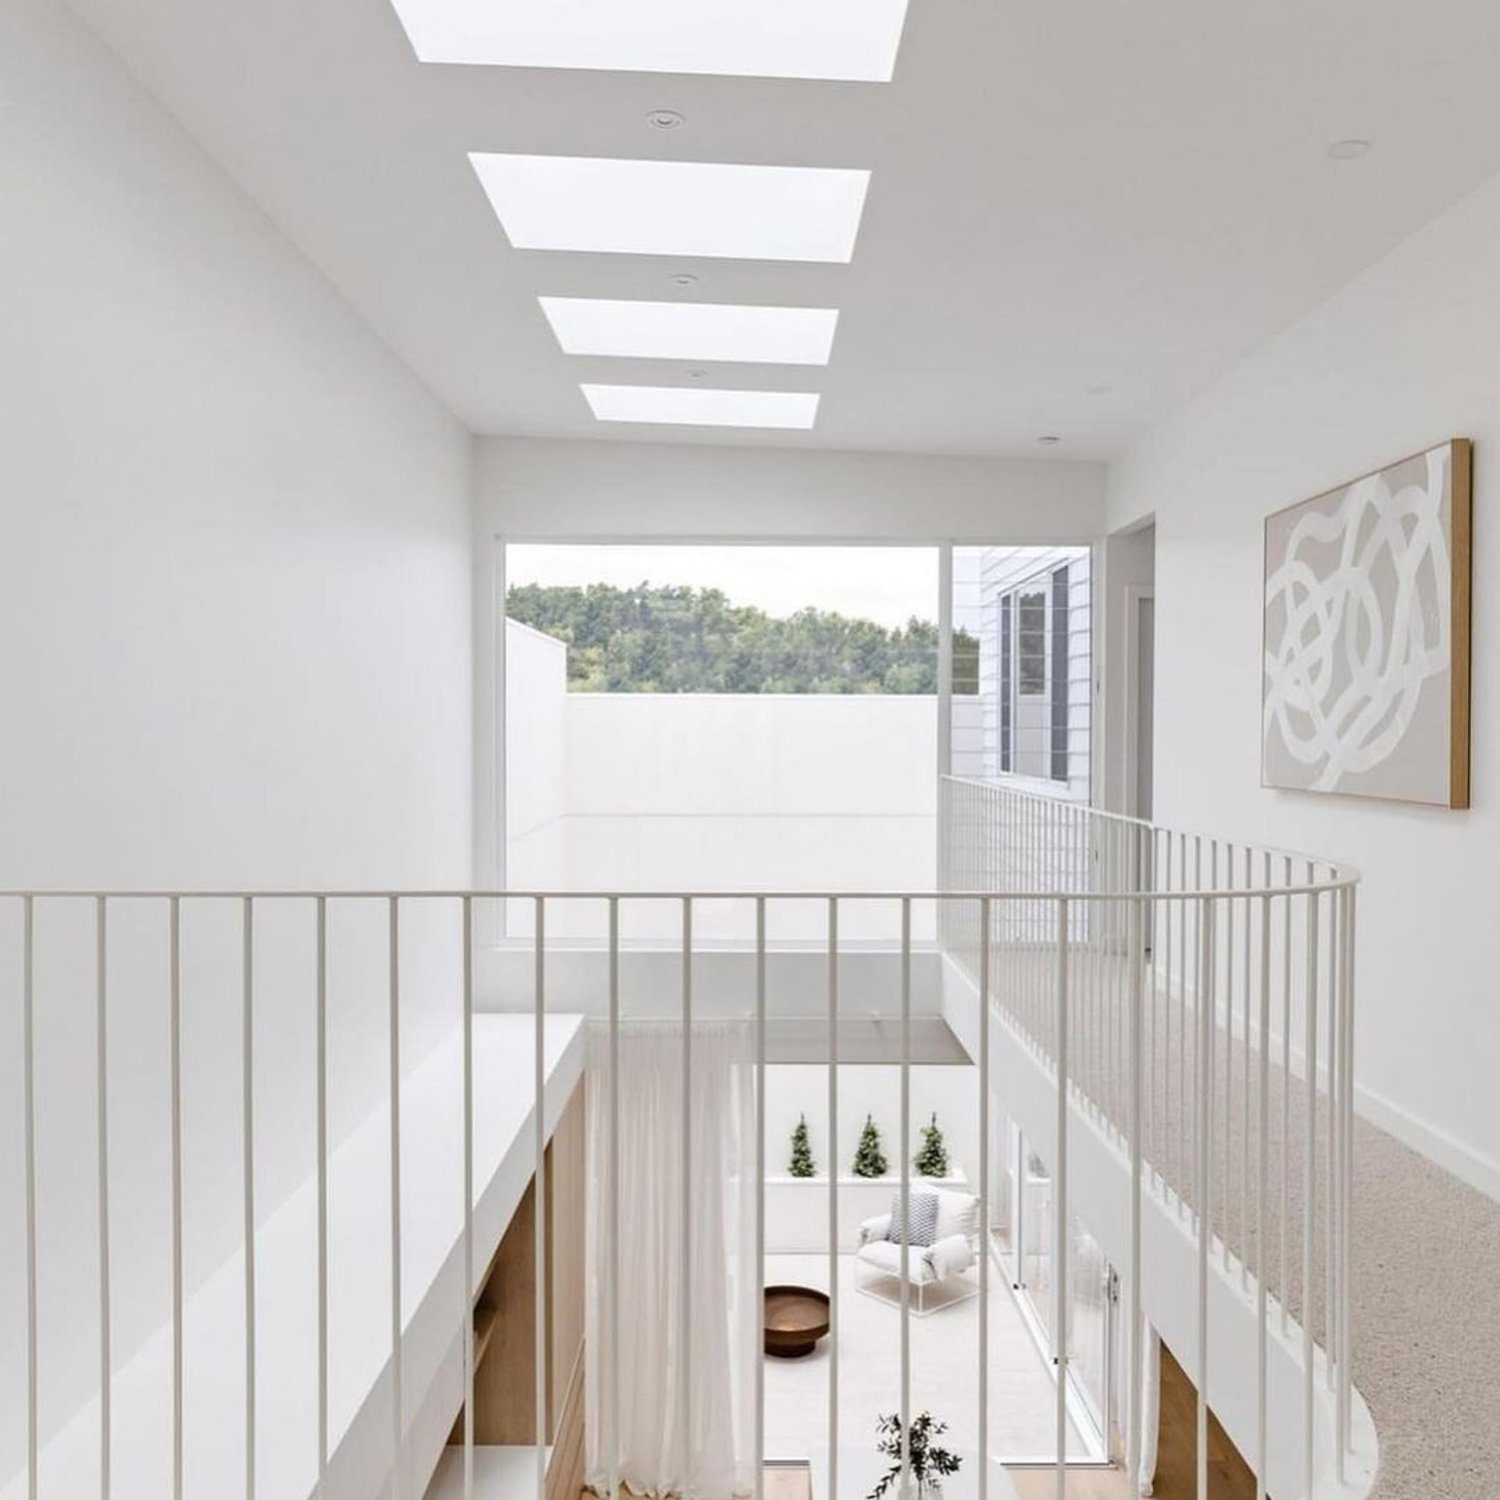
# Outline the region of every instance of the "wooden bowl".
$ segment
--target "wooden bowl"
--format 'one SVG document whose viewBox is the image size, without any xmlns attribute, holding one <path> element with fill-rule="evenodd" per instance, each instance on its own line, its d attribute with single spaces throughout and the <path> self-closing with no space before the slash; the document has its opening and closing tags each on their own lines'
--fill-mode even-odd
<svg viewBox="0 0 1500 1500">
<path fill-rule="evenodd" d="M 794 1285 L 775 1285 L 764 1288 L 764 1348 L 767 1355 L 783 1358 L 803 1357 L 813 1352 L 819 1339 L 828 1333 L 830 1325 L 830 1299 L 825 1292 Z"/>
</svg>

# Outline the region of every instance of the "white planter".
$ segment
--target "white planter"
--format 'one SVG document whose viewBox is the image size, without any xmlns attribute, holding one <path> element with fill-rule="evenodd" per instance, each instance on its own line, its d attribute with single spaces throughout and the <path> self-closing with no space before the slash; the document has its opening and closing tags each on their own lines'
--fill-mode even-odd
<svg viewBox="0 0 1500 1500">
<path fill-rule="evenodd" d="M 805 1179 L 767 1175 L 765 1187 L 765 1246 L 767 1253 L 828 1253 L 829 1183 L 826 1176 Z M 889 1211 L 900 1188 L 899 1176 L 870 1179 L 846 1175 L 838 1178 L 838 1248 L 841 1253 L 853 1253 L 858 1246 L 858 1226 L 865 1220 Z M 942 1178 L 926 1178 L 913 1174 L 910 1180 L 913 1191 L 934 1187 L 970 1192 L 967 1178 L 961 1172 Z"/>
</svg>

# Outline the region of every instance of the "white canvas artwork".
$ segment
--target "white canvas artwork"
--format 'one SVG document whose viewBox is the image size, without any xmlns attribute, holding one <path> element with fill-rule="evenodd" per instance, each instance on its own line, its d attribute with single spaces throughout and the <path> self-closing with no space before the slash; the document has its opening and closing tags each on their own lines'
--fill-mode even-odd
<svg viewBox="0 0 1500 1500">
<path fill-rule="evenodd" d="M 1268 517 L 1265 528 L 1262 778 L 1267 786 L 1461 807 L 1468 805 L 1470 451 L 1468 441 L 1455 439 Z"/>
</svg>

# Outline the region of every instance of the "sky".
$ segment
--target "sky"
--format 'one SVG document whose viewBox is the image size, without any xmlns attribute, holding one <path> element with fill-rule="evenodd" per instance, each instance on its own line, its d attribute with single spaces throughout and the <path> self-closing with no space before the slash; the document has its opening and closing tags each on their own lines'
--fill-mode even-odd
<svg viewBox="0 0 1500 1500">
<path fill-rule="evenodd" d="M 758 606 L 774 617 L 786 617 L 807 606 L 892 626 L 905 624 L 912 616 L 936 622 L 938 614 L 938 549 L 931 547 L 839 547 L 800 545 L 509 545 L 505 549 L 506 584 L 529 583 L 564 585 L 608 583 L 627 588 L 643 582 L 720 588 L 733 604 Z"/>
</svg>

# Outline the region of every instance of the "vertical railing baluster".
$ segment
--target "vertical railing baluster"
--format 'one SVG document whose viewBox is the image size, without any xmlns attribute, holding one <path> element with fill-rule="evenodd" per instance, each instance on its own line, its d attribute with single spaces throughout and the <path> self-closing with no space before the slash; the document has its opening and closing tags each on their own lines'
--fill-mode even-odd
<svg viewBox="0 0 1500 1500">
<path fill-rule="evenodd" d="M 619 1461 L 620 1415 L 620 1160 L 619 1130 L 620 1112 L 620 942 L 619 897 L 609 897 L 609 996 L 609 1184 L 608 1207 L 609 1218 L 607 1283 L 610 1314 L 607 1370 L 609 1382 L 607 1413 L 609 1426 L 608 1459 L 608 1500 L 616 1500 L 620 1491 Z"/>
<path fill-rule="evenodd" d="M 990 1230 L 991 1216 L 990 1193 L 990 986 L 990 963 L 991 898 L 982 897 L 979 904 L 979 1051 L 980 1126 L 979 1147 L 979 1358 L 978 1381 L 979 1438 L 977 1458 L 978 1500 L 988 1500 L 989 1366 Z"/>
<path fill-rule="evenodd" d="M 399 935 L 399 900 L 394 894 L 387 899 L 388 976 L 388 1051 L 389 1131 L 390 1263 L 391 1269 L 390 1292 L 392 1463 L 392 1493 L 396 1500 L 402 1500 L 405 1490 L 402 1476 L 404 1441 L 401 1272 L 402 1268 L 401 1199 L 401 1091 Z"/>
<path fill-rule="evenodd" d="M 911 897 L 902 897 L 900 910 L 901 930 L 900 1023 L 901 1051 L 899 1111 L 900 1125 L 900 1172 L 899 1193 L 901 1216 L 900 1268 L 900 1466 L 901 1474 L 900 1489 L 902 1500 L 910 1493 L 911 1364 L 909 1286 L 910 1245 L 910 1154 L 907 1148 L 910 1134 L 911 976 Z"/>
<path fill-rule="evenodd" d="M 34 1007 L 35 1003 L 34 897 L 26 895 L 22 904 L 23 941 L 22 970 L 23 1134 L 26 1292 L 26 1374 L 27 1394 L 26 1429 L 27 1500 L 38 1500 L 39 1417 L 38 1344 L 36 1144 Z"/>
<path fill-rule="evenodd" d="M 96 1098 L 98 1231 L 100 1342 L 100 1500 L 109 1500 L 112 1480 L 112 1354 L 108 1144 L 107 1013 L 107 900 L 101 895 L 95 901 L 96 977 Z"/>
<path fill-rule="evenodd" d="M 1288 1335 L 1291 1294 L 1289 1249 L 1290 1227 L 1291 1124 L 1290 1104 L 1292 1091 L 1291 1038 L 1293 1020 L 1292 967 L 1294 899 L 1289 890 L 1284 902 L 1282 969 L 1282 1041 L 1281 1074 L 1282 1083 L 1279 1242 L 1279 1281 L 1281 1334 Z M 1286 858 L 1283 871 L 1284 885 L 1290 889 L 1292 881 L 1291 859 Z"/>
<path fill-rule="evenodd" d="M 1344 970 L 1345 999 L 1341 1028 L 1344 1090 L 1341 1116 L 1344 1141 L 1341 1163 L 1341 1225 L 1339 1294 L 1341 1302 L 1338 1406 L 1341 1426 L 1340 1456 L 1349 1451 L 1351 1439 L 1351 1383 L 1352 1331 L 1350 1321 L 1352 1291 L 1350 1282 L 1351 1270 L 1352 1192 L 1354 1143 L 1354 1054 L 1356 939 L 1356 892 L 1352 884 L 1345 891 L 1346 959 Z"/>
<path fill-rule="evenodd" d="M 682 1096 L 683 1122 L 681 1150 L 682 1287 L 679 1311 L 680 1327 L 681 1400 L 680 1414 L 684 1495 L 693 1493 L 692 1463 L 695 1455 L 692 1434 L 692 1384 L 693 1380 L 692 1317 L 692 1196 L 691 1189 L 693 1118 L 692 1107 L 692 1049 L 693 995 L 692 974 L 693 904 L 691 896 L 682 898 Z"/>
<path fill-rule="evenodd" d="M 317 1498 L 323 1500 L 327 1482 L 328 1448 L 328 1364 L 329 1348 L 328 1271 L 328 1199 L 327 1016 L 328 978 L 327 897 L 316 898 L 315 1097 L 315 1134 L 317 1213 Z"/>
<path fill-rule="evenodd" d="M 254 898 L 243 897 L 242 1012 L 242 1077 L 243 1217 L 245 1241 L 244 1280 L 245 1358 L 245 1500 L 255 1500 L 256 1490 L 257 1411 L 256 1286 L 254 1131 L 253 1005 L 254 1001 Z"/>
<path fill-rule="evenodd" d="M 1221 1243 L 1221 1263 L 1226 1274 L 1230 1268 L 1233 1196 L 1232 1182 L 1233 1035 L 1234 959 L 1235 874 L 1232 846 L 1226 843 L 1224 854 L 1227 893 L 1220 904 L 1224 917 L 1225 934 L 1224 1001 L 1225 1026 L 1224 1045 L 1223 1176 L 1223 1235 Z M 1218 1007 L 1215 1001 L 1214 1010 L 1216 1017 Z"/>
<path fill-rule="evenodd" d="M 1068 1240 L 1067 1234 L 1069 1067 L 1068 1004 L 1069 964 L 1069 901 L 1067 895 L 1057 897 L 1056 942 L 1056 1141 L 1053 1174 L 1055 1204 L 1053 1257 L 1055 1401 L 1055 1500 L 1066 1500 L 1067 1394 L 1068 1379 L 1067 1322 Z"/>
<path fill-rule="evenodd" d="M 1258 1073 L 1258 1133 L 1256 1214 L 1257 1420 L 1256 1453 L 1256 1500 L 1266 1500 L 1268 1479 L 1268 1288 L 1269 1257 L 1266 1239 L 1266 1211 L 1269 1188 L 1269 1050 L 1271 931 L 1272 909 L 1269 893 L 1260 897 L 1260 956 L 1259 1031 L 1261 1046 Z"/>
<path fill-rule="evenodd" d="M 838 1499 L 839 1380 L 839 1257 L 840 1237 L 838 1227 L 838 1032 L 839 990 L 838 977 L 839 909 L 837 896 L 828 899 L 827 997 L 829 1061 L 827 1075 L 829 1190 L 828 1204 L 830 1325 L 834 1335 L 829 1342 L 828 1408 L 829 1457 L 828 1492 L 832 1500 Z"/>
<path fill-rule="evenodd" d="M 463 1500 L 472 1500 L 474 1459 L 474 1351 L 473 1160 L 473 1025 L 474 998 L 472 897 L 465 896 L 461 902 L 462 980 L 462 1092 L 463 1096 L 462 1185 L 463 1376 L 464 1384 L 463 1445 Z"/>
<path fill-rule="evenodd" d="M 1245 1003 L 1244 1012 L 1242 1054 L 1242 1138 L 1240 1204 L 1241 1233 L 1244 1242 L 1241 1248 L 1241 1289 L 1248 1292 L 1251 1259 L 1249 1245 L 1252 1120 L 1252 1078 L 1251 1073 L 1252 1041 L 1253 970 L 1251 937 L 1253 926 L 1252 898 L 1249 893 L 1253 885 L 1252 849 L 1246 845 L 1244 883 L 1247 892 L 1244 903 L 1243 990 Z"/>
<path fill-rule="evenodd" d="M 1170 1000 L 1172 912 L 1175 903 L 1170 899 L 1157 904 L 1158 918 L 1153 950 L 1153 981 L 1150 1010 L 1151 1058 L 1152 1085 L 1150 1106 L 1152 1157 L 1157 1185 L 1165 1193 L 1167 1183 L 1165 1155 L 1166 1124 L 1170 1119 L 1167 1109 L 1167 1087 L 1170 1078 L 1171 1014 Z M 1171 892 L 1171 841 L 1169 834 L 1157 840 L 1153 866 L 1153 887 L 1158 891 Z"/>
<path fill-rule="evenodd" d="M 1197 1115 L 1197 1309 L 1196 1414 L 1197 1500 L 1208 1500 L 1208 1361 L 1209 1355 L 1208 1300 L 1210 1242 L 1212 1234 L 1210 1156 L 1212 1143 L 1211 1072 L 1213 1011 L 1212 1007 L 1214 908 L 1212 897 L 1200 897 L 1198 908 L 1199 938 L 1197 1004 L 1198 1044 L 1195 1095 Z"/>
<path fill-rule="evenodd" d="M 1327 900 L 1328 926 L 1326 988 L 1327 998 L 1326 1068 L 1325 1072 L 1329 1127 L 1325 1154 L 1326 1172 L 1326 1192 L 1324 1266 L 1324 1345 L 1326 1353 L 1325 1372 L 1329 1391 L 1334 1389 L 1338 1330 L 1334 1280 L 1335 1268 L 1335 1243 L 1338 1215 L 1337 1184 L 1339 1132 L 1337 1128 L 1337 1100 L 1340 1083 L 1337 1070 L 1339 1055 L 1337 1043 L 1339 930 L 1335 893 L 1330 891 Z"/>
<path fill-rule="evenodd" d="M 1179 912 L 1178 1035 L 1177 1100 L 1174 1135 L 1174 1160 L 1178 1211 L 1184 1210 L 1187 1193 L 1189 1120 L 1192 1107 L 1187 1091 L 1188 1073 L 1188 1059 L 1195 1049 L 1190 1043 L 1187 1027 L 1187 948 L 1188 908 L 1184 901 Z M 1193 888 L 1188 877 L 1186 834 L 1179 834 L 1179 882 L 1184 892 Z"/>
<path fill-rule="evenodd" d="M 168 900 L 169 994 L 168 1012 L 169 1050 L 170 1189 L 171 1193 L 170 1260 L 172 1372 L 171 1487 L 172 1500 L 182 1500 L 184 1471 L 183 1328 L 184 1285 L 183 1264 L 183 1159 L 181 1113 L 181 973 L 180 900 L 175 894 Z"/>
<path fill-rule="evenodd" d="M 544 896 L 534 897 L 533 1121 L 534 1125 L 533 1248 L 534 1284 L 533 1309 L 535 1492 L 536 1500 L 546 1500 L 546 1477 L 549 1430 L 548 1413 L 549 1408 L 547 1329 L 548 1182 L 546 1168 L 547 1121 L 545 1031 L 546 1009 L 546 904 Z"/>
<path fill-rule="evenodd" d="M 1304 1494 L 1312 1495 L 1314 1467 L 1313 1434 L 1314 1408 L 1314 1328 L 1313 1300 L 1317 1207 L 1317 1096 L 1318 944 L 1319 940 L 1318 897 L 1313 891 L 1306 898 L 1305 1092 L 1306 1110 L 1303 1175 L 1303 1245 L 1301 1295 L 1303 1390 Z"/>
<path fill-rule="evenodd" d="M 1145 918 L 1144 897 L 1138 893 L 1130 905 L 1129 1102 L 1129 1125 L 1131 1148 L 1131 1180 L 1128 1323 L 1126 1340 L 1128 1425 L 1126 1443 L 1126 1474 L 1133 1477 L 1139 1474 L 1141 1429 L 1141 1363 L 1140 1334 L 1142 1319 L 1142 1229 L 1144 1181 L 1143 1176 L 1142 1105 L 1143 1083 L 1143 1001 L 1145 974 Z"/>
<path fill-rule="evenodd" d="M 766 1021 L 766 898 L 762 895 L 755 899 L 756 1091 L 756 1287 L 765 1286 L 765 1193 Z M 758 1350 L 754 1396 L 755 1400 L 754 1489 L 755 1500 L 764 1500 L 765 1420 L 765 1360 Z M 841 1331 L 835 1324 L 830 1330 L 835 1345 Z M 830 1161 L 830 1172 L 837 1172 L 837 1161 Z"/>
</svg>

